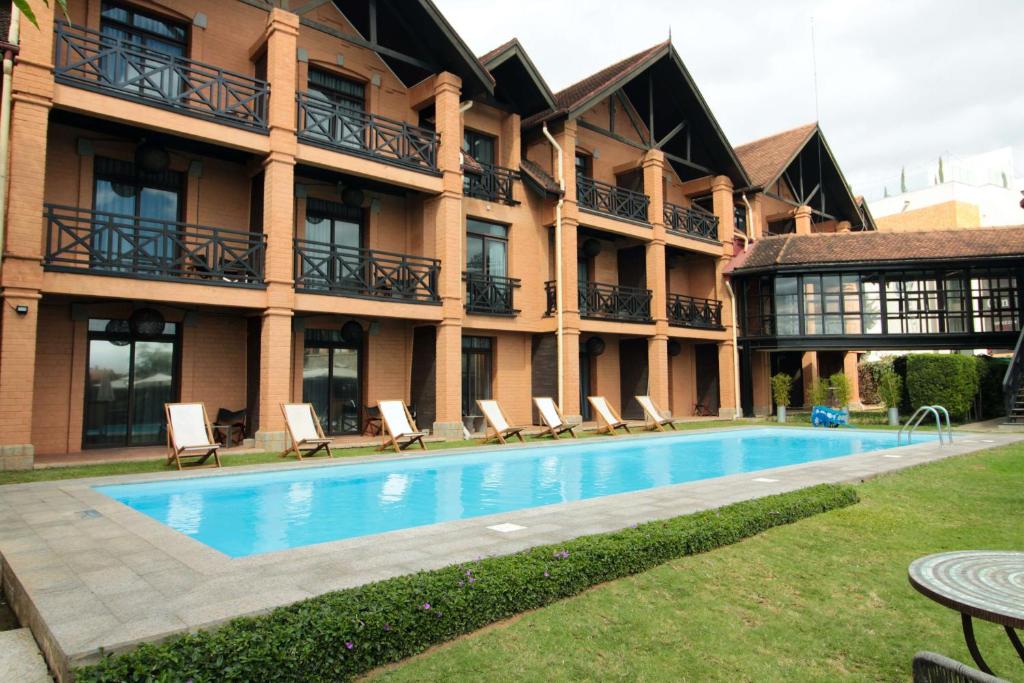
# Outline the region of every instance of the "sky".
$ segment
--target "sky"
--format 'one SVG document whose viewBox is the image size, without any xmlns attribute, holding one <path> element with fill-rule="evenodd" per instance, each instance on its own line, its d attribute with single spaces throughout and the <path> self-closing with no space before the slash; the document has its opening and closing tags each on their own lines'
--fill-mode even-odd
<svg viewBox="0 0 1024 683">
<path fill-rule="evenodd" d="M 657 0 L 516 0 L 509 2 L 470 0 L 434 0 L 474 53 L 481 54 L 513 37 L 518 37 L 554 92 L 603 67 L 666 39 L 668 34 L 733 146 L 817 119 L 855 192 L 859 193 L 899 175 L 900 168 L 935 162 L 940 155 L 968 155 L 1006 146 L 1013 147 L 1017 177 L 1024 174 L 1024 0 L 786 0 L 782 2 Z"/>
</svg>

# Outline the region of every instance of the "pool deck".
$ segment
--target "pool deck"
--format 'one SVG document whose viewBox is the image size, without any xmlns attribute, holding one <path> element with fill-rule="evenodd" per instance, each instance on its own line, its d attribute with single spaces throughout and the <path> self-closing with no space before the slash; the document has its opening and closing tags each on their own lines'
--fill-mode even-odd
<svg viewBox="0 0 1024 683">
<path fill-rule="evenodd" d="M 667 518 L 821 483 L 854 482 L 919 464 L 1024 440 L 1024 434 L 957 432 L 952 446 L 931 442 L 579 501 L 450 522 L 233 559 L 91 489 L 96 485 L 213 476 L 380 461 L 379 457 L 309 460 L 268 465 L 104 477 L 0 486 L 0 554 L 2 558 L 2 588 L 22 623 L 30 628 L 58 680 L 67 680 L 69 669 L 95 660 L 104 652 L 127 650 L 139 643 L 215 626 L 237 616 L 257 614 L 313 596 L 390 577 L 562 541 L 588 534 L 618 530 L 639 522 Z M 515 446 L 525 448 L 568 446 L 575 442 L 567 440 Z M 649 435 L 654 438 L 702 434 L 716 429 Z M 490 528 L 506 522 L 523 528 L 507 533 Z M 430 451 L 427 457 L 466 453 L 464 449 Z M 396 459 L 425 457 L 412 452 Z"/>
</svg>

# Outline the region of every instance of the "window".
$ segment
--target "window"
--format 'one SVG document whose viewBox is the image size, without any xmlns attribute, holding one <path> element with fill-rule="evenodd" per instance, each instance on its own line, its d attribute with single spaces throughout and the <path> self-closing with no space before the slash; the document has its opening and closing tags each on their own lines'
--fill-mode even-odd
<svg viewBox="0 0 1024 683">
<path fill-rule="evenodd" d="M 774 299 L 776 315 L 777 336 L 794 336 L 800 334 L 798 291 L 798 277 L 780 277 L 775 279 L 775 295 Z"/>
<path fill-rule="evenodd" d="M 323 70 L 310 68 L 308 76 L 308 91 L 313 97 L 360 112 L 365 110 L 365 88 L 363 84 Z"/>
<path fill-rule="evenodd" d="M 303 401 L 313 405 L 327 434 L 358 434 L 360 429 L 362 370 L 361 354 L 362 342 L 346 342 L 339 330 L 306 329 L 304 335 L 303 372 Z"/>
<path fill-rule="evenodd" d="M 577 152 L 575 156 L 575 167 L 577 177 L 583 176 L 589 178 L 593 177 L 592 162 L 592 157 L 585 153 Z"/>
<path fill-rule="evenodd" d="M 747 234 L 747 214 L 746 207 L 742 205 L 736 205 L 734 208 L 734 219 L 735 231 L 740 233 Z"/>
<path fill-rule="evenodd" d="M 463 336 L 462 341 L 462 412 L 464 416 L 477 416 L 481 414 L 475 401 L 493 398 L 491 385 L 493 368 L 492 347 L 492 339 L 487 337 Z"/>
<path fill-rule="evenodd" d="M 507 277 L 508 227 L 504 225 L 486 222 L 470 218 L 467 222 L 467 272 L 481 275 L 503 277 Z"/>
<path fill-rule="evenodd" d="M 175 70 L 165 67 L 172 57 L 186 56 L 188 32 L 184 26 L 150 13 L 111 3 L 103 3 L 101 10 L 101 32 L 106 38 L 126 43 L 132 49 L 103 55 L 100 67 L 105 78 L 122 89 L 135 92 L 139 95 L 169 99 L 176 97 L 182 91 L 182 83 Z"/>
<path fill-rule="evenodd" d="M 365 146 L 364 124 L 365 114 L 365 88 L 363 84 L 326 71 L 310 68 L 308 76 L 307 94 L 312 102 L 307 113 L 303 132 L 346 147 L 361 148 Z M 323 104 L 312 104 L 318 101 Z"/>
<path fill-rule="evenodd" d="M 314 261 L 301 260 L 303 286 L 311 288 L 337 288 L 361 290 L 364 279 L 362 254 L 359 250 L 362 245 L 364 215 L 362 209 L 316 198 L 308 198 L 306 204 L 305 240 L 318 243 L 311 247 L 310 256 Z"/>
<path fill-rule="evenodd" d="M 327 244 L 355 249 L 362 246 L 363 209 L 321 199 L 309 198 L 306 203 L 305 239 Z"/>
<path fill-rule="evenodd" d="M 1010 273 L 1003 272 L 973 273 L 970 282 L 970 294 L 974 317 L 974 332 L 995 332 L 1014 331 L 1019 329 L 1020 313 L 1018 309 L 1019 295 L 1016 278 Z"/>
<path fill-rule="evenodd" d="M 465 128 L 462 148 L 463 152 L 475 160 L 484 164 L 492 165 L 495 163 L 496 137 Z"/>
</svg>

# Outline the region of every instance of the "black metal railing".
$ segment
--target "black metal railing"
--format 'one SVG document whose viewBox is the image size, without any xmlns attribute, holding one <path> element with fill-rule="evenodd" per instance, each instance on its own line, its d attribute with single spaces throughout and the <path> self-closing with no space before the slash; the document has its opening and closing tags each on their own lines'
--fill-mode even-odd
<svg viewBox="0 0 1024 683">
<path fill-rule="evenodd" d="M 307 93 L 297 93 L 297 128 L 300 139 L 336 150 L 367 157 L 388 163 L 423 171 L 437 171 L 438 134 L 431 130 L 317 98 Z"/>
<path fill-rule="evenodd" d="M 697 207 L 685 207 L 665 202 L 664 209 L 664 220 L 667 230 L 672 233 L 715 241 L 718 242 L 718 234 L 719 220 L 718 216 Z"/>
<path fill-rule="evenodd" d="M 513 183 L 519 179 L 519 174 L 511 169 L 481 162 L 474 161 L 472 167 L 468 164 L 463 166 L 464 180 L 464 192 L 466 196 L 513 205 L 517 204 L 513 197 Z"/>
<path fill-rule="evenodd" d="M 648 289 L 623 286 L 597 282 L 589 282 L 580 286 L 578 292 L 578 302 L 581 317 L 588 318 L 616 320 L 647 323 L 653 322 L 651 315 L 651 306 L 652 292 Z M 555 310 L 555 288 L 553 282 L 546 282 L 549 315 Z"/>
<path fill-rule="evenodd" d="M 44 267 L 49 270 L 79 271 L 155 279 L 200 281 L 204 283 L 246 286 L 262 286 L 266 240 L 262 234 L 126 215 L 96 212 L 88 209 L 48 204 L 46 208 L 47 231 Z"/>
<path fill-rule="evenodd" d="M 521 287 L 520 279 L 477 273 L 463 272 L 463 278 L 466 283 L 466 294 L 465 309 L 468 313 L 513 316 L 520 312 L 514 308 L 513 294 L 514 290 Z"/>
<path fill-rule="evenodd" d="M 1022 331 L 1018 338 L 1011 361 L 1007 368 L 1003 380 L 1004 405 L 1008 421 L 1015 422 L 1021 418 L 1019 411 L 1015 410 L 1022 386 L 1024 386 L 1024 331 Z"/>
<path fill-rule="evenodd" d="M 440 261 L 435 259 L 364 248 L 358 248 L 302 239 L 294 239 L 296 288 L 306 291 L 360 297 L 387 298 L 420 303 L 439 303 L 438 284 Z"/>
<path fill-rule="evenodd" d="M 604 183 L 585 176 L 577 176 L 577 201 L 582 208 L 630 220 L 648 223 L 648 208 L 650 200 L 646 194 Z"/>
<path fill-rule="evenodd" d="M 724 329 L 722 325 L 722 302 L 719 300 L 699 298 L 676 294 L 669 294 L 667 304 L 667 315 L 669 323 L 676 326 L 712 329 Z"/>
<path fill-rule="evenodd" d="M 87 28 L 58 22 L 55 27 L 55 79 L 60 82 L 181 111 L 189 114 L 258 130 L 266 130 L 269 86 L 266 81 L 181 57 L 157 51 Z"/>
</svg>

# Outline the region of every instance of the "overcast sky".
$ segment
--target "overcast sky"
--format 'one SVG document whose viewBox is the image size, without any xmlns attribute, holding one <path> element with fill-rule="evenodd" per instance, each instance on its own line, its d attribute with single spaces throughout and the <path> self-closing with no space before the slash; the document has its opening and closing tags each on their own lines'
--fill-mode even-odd
<svg viewBox="0 0 1024 683">
<path fill-rule="evenodd" d="M 1019 177 L 1024 169 L 1024 0 L 814 0 L 698 2 L 674 0 L 516 0 L 509 2 L 470 0 L 435 0 L 440 9 L 478 55 L 514 36 L 519 38 L 554 91 L 605 66 L 665 39 L 671 26 L 673 42 L 730 141 L 735 145 L 816 119 L 811 34 L 812 16 L 817 49 L 818 119 L 856 193 L 899 174 L 900 166 L 934 162 L 940 154 L 964 155 L 1012 145 Z"/>
</svg>

